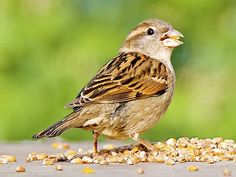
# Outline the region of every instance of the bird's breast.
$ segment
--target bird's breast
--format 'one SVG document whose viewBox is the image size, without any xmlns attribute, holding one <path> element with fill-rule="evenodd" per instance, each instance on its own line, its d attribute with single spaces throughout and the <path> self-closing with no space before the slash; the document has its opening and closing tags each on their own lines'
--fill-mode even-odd
<svg viewBox="0 0 236 177">
<path fill-rule="evenodd" d="M 110 116 L 110 120 L 106 126 L 106 128 L 100 133 L 107 136 L 113 139 L 124 139 L 129 137 L 129 135 L 136 133 L 140 133 L 144 132 L 149 129 L 158 122 L 158 121 L 166 111 L 171 101 L 173 93 L 173 89 L 172 88 L 168 90 L 164 93 L 165 94 L 144 99 L 136 100 L 128 102 L 119 107 L 119 111 L 114 116 L 114 114 Z"/>
</svg>

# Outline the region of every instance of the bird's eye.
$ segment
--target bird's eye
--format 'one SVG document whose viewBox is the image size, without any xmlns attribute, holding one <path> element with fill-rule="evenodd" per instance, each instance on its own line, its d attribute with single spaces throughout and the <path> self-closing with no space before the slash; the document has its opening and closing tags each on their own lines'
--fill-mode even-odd
<svg viewBox="0 0 236 177">
<path fill-rule="evenodd" d="M 154 34 L 154 30 L 152 28 L 148 28 L 147 33 L 149 35 L 153 35 Z"/>
</svg>

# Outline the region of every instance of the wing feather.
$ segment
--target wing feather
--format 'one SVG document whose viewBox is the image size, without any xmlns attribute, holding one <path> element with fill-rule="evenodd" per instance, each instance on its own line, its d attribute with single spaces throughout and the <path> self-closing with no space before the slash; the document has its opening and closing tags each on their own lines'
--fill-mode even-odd
<svg viewBox="0 0 236 177">
<path fill-rule="evenodd" d="M 153 96 L 157 96 L 164 93 L 168 88 L 171 78 L 169 78 L 169 71 L 165 65 L 162 62 L 152 59 L 145 55 L 138 53 L 133 52 L 131 53 L 122 53 L 117 57 L 112 60 L 105 65 L 98 73 L 79 94 L 74 101 L 67 105 L 69 107 L 76 108 L 88 105 L 92 103 L 113 103 L 131 101 L 137 99 L 147 98 Z"/>
</svg>

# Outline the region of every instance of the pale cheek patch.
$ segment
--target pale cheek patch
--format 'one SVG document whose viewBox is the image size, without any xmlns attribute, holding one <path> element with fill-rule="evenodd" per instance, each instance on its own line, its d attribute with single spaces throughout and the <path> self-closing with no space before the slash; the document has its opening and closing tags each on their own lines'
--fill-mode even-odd
<svg viewBox="0 0 236 177">
<path fill-rule="evenodd" d="M 103 117 L 96 117 L 98 118 L 94 118 L 87 121 L 83 124 L 83 127 L 91 126 L 95 125 L 99 125 L 103 119 Z"/>
</svg>

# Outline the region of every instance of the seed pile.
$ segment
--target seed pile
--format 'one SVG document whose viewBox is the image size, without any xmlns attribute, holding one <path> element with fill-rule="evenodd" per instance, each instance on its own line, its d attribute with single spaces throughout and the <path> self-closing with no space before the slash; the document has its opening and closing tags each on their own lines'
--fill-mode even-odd
<svg viewBox="0 0 236 177">
<path fill-rule="evenodd" d="M 26 158 L 26 162 L 41 161 L 43 165 L 48 166 L 53 165 L 58 162 L 63 161 L 68 161 L 73 164 L 93 164 L 108 165 L 111 163 L 125 163 L 131 165 L 136 164 L 141 162 L 164 163 L 167 165 L 175 165 L 176 163 L 195 162 L 205 162 L 210 164 L 221 161 L 232 161 L 236 162 L 236 145 L 233 140 L 225 139 L 225 140 L 219 137 L 211 139 L 207 139 L 191 138 L 184 137 L 177 139 L 171 138 L 164 142 L 158 142 L 153 144 L 155 151 L 149 151 L 142 145 L 136 145 L 124 146 L 116 148 L 115 146 L 111 144 L 105 145 L 101 151 L 97 154 L 93 154 L 92 150 L 86 151 L 80 148 L 78 150 L 74 150 L 70 149 L 70 145 L 66 143 L 52 143 L 52 148 L 59 149 L 65 152 L 55 154 L 37 153 L 33 152 L 29 154 Z M 0 164 L 6 164 L 12 162 L 16 162 L 16 157 L 9 155 L 0 155 Z M 186 169 L 189 171 L 197 171 L 199 167 L 195 166 L 190 166 Z M 63 170 L 62 165 L 57 165 L 55 169 L 59 171 Z M 91 173 L 95 172 L 87 168 L 82 172 L 87 173 Z M 230 172 L 229 173 L 226 169 L 223 173 L 227 176 Z M 17 171 L 25 171 L 21 168 L 17 168 Z M 142 173 L 140 169 L 138 173 Z"/>
<path fill-rule="evenodd" d="M 148 151 L 144 146 L 140 145 L 134 145 L 119 147 L 117 148 L 113 145 L 107 145 L 97 154 L 93 154 L 91 150 L 89 151 L 84 151 L 83 149 L 73 150 L 67 150 L 66 152 L 57 154 L 49 155 L 42 153 L 30 153 L 26 159 L 29 163 L 31 161 L 42 160 L 43 165 L 52 165 L 59 161 L 69 161 L 73 164 L 89 164 L 93 163 L 103 165 L 107 165 L 110 163 L 125 163 L 131 165 L 136 164 L 140 162 L 145 162 L 164 163 L 167 165 L 173 165 L 178 162 L 180 163 L 189 162 L 202 162 L 213 163 L 221 161 L 236 161 L 236 143 L 232 140 L 225 140 L 219 137 L 218 138 L 208 139 L 190 138 L 185 137 L 177 139 L 171 138 L 164 142 L 159 142 L 152 144 L 156 151 Z M 65 145 L 61 146 L 60 143 L 57 143 L 60 149 L 68 149 L 69 145 Z M 55 142 L 53 146 L 55 149 Z M 65 147 L 67 148 L 60 148 Z"/>
</svg>

